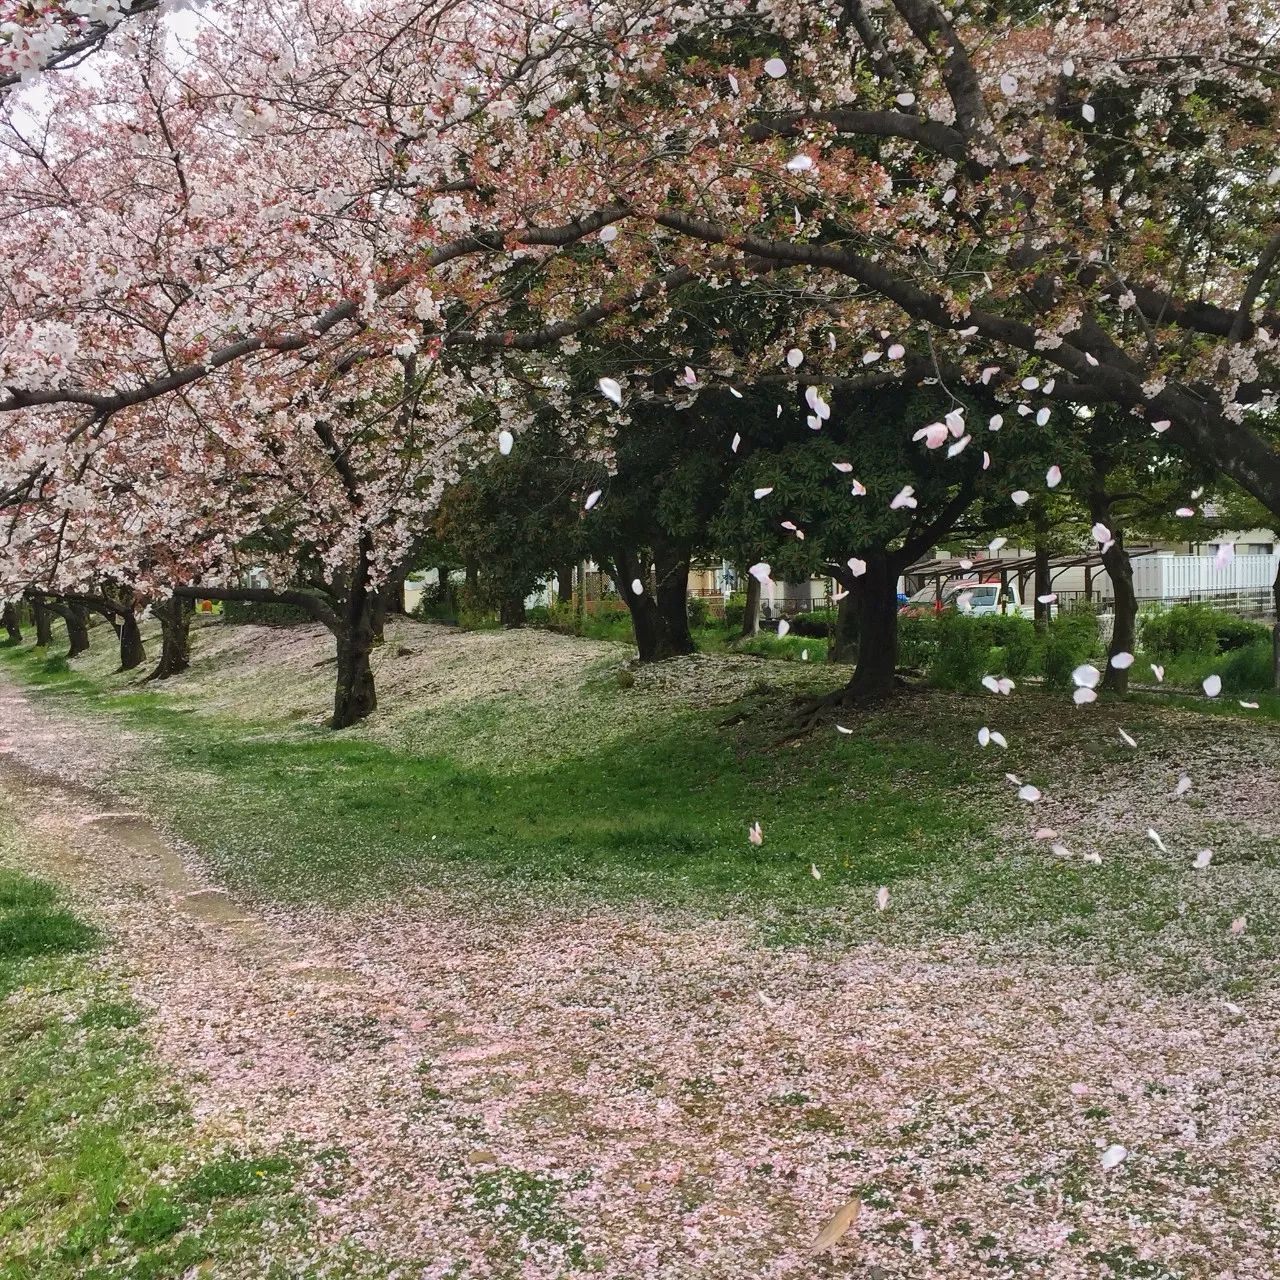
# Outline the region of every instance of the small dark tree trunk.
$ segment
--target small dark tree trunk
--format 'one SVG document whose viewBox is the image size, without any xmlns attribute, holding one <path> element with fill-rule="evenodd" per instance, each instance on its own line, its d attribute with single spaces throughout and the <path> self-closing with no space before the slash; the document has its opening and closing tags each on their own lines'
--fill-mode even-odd
<svg viewBox="0 0 1280 1280">
<path fill-rule="evenodd" d="M 51 635 L 52 615 L 44 599 L 39 596 L 32 596 L 33 617 L 36 631 L 36 645 L 46 649 L 51 643 Z"/>
<path fill-rule="evenodd" d="M 1102 684 L 1102 688 L 1121 694 L 1127 693 L 1129 670 L 1112 666 L 1110 659 L 1119 652 L 1134 653 L 1136 642 L 1137 599 L 1134 591 L 1132 565 L 1124 545 L 1121 531 L 1113 530 L 1114 545 L 1102 553 L 1102 560 L 1111 580 L 1113 589 L 1114 617 L 1113 634 L 1108 650 L 1108 661 Z"/>
<path fill-rule="evenodd" d="M 68 660 L 90 650 L 88 622 L 89 610 L 82 604 L 70 602 L 63 614 L 68 636 Z"/>
<path fill-rule="evenodd" d="M 502 598 L 499 608 L 499 616 L 502 627 L 509 629 L 518 629 L 524 627 L 526 623 L 526 614 L 524 596 L 514 593 L 505 593 Z"/>
<path fill-rule="evenodd" d="M 390 598 L 383 589 L 369 592 L 369 602 L 371 625 L 373 640 L 375 644 L 382 644 L 385 639 L 385 626 L 390 607 Z"/>
<path fill-rule="evenodd" d="M 847 703 L 867 703 L 882 700 L 894 692 L 897 661 L 897 628 L 898 614 L 897 593 L 898 559 L 888 555 L 868 556 L 866 573 L 859 578 L 858 639 L 858 658 L 853 676 L 845 690 L 843 700 Z"/>
<path fill-rule="evenodd" d="M 23 639 L 18 609 L 12 601 L 4 604 L 0 622 L 7 634 L 8 642 L 12 645 L 20 645 Z"/>
<path fill-rule="evenodd" d="M 372 550 L 367 534 L 362 540 L 360 557 L 352 576 L 337 635 L 337 668 L 332 728 L 339 729 L 349 727 L 370 715 L 378 707 L 370 656 L 374 641 L 374 607 L 368 584 L 368 573 Z"/>
<path fill-rule="evenodd" d="M 438 600 L 448 613 L 455 613 L 457 607 L 456 592 L 451 577 L 451 569 L 441 564 L 437 567 L 438 581 Z"/>
<path fill-rule="evenodd" d="M 135 669 L 143 663 L 146 657 L 136 617 L 131 609 L 125 609 L 120 613 L 119 632 L 120 671 L 127 671 Z"/>
<path fill-rule="evenodd" d="M 1276 575 L 1273 586 L 1273 603 L 1275 614 L 1275 623 L 1273 627 L 1273 687 L 1276 691 L 1280 691 L 1280 563 L 1278 563 Z"/>
<path fill-rule="evenodd" d="M 573 577 L 574 569 L 571 562 L 563 565 L 556 570 L 557 584 L 557 605 L 569 605 L 572 601 L 574 596 L 573 585 Z"/>
<path fill-rule="evenodd" d="M 761 609 L 762 586 L 759 580 L 749 572 L 746 576 L 746 597 L 741 632 L 742 637 L 747 638 L 758 635 Z"/>
<path fill-rule="evenodd" d="M 1035 624 L 1038 630 L 1044 630 L 1048 625 L 1051 617 L 1052 605 L 1048 603 L 1041 603 L 1041 597 L 1052 593 L 1049 550 L 1046 544 L 1037 541 L 1034 548 L 1034 573 L 1033 588 L 1035 600 L 1034 607 Z"/>
<path fill-rule="evenodd" d="M 190 665 L 190 625 L 192 613 L 189 601 L 178 597 L 171 597 L 166 601 L 152 605 L 152 611 L 161 624 L 161 654 L 158 665 L 149 678 L 156 680 L 165 679 L 186 671 Z"/>
<path fill-rule="evenodd" d="M 838 603 L 834 630 L 829 651 L 829 661 L 837 663 L 851 663 L 856 660 L 858 653 L 859 624 L 863 590 L 859 579 L 851 579 L 849 583 L 840 580 L 840 588 L 846 593 Z"/>
<path fill-rule="evenodd" d="M 688 607 L 689 549 L 661 544 L 655 550 L 656 602 L 666 636 L 667 645 L 672 653 L 679 654 L 695 653 L 697 648 L 690 631 Z"/>
</svg>

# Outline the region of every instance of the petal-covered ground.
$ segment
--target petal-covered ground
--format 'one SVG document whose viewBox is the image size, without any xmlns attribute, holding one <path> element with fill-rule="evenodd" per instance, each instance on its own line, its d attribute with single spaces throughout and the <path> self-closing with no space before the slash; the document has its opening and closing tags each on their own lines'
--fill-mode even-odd
<svg viewBox="0 0 1280 1280">
<path fill-rule="evenodd" d="M 0 764 L 4 787 L 33 831 L 30 869 L 63 881 L 118 940 L 115 954 L 138 998 L 154 1009 L 157 1045 L 196 1103 L 206 1135 L 297 1153 L 318 1218 L 311 1253 L 272 1259 L 289 1276 L 324 1274 L 344 1241 L 364 1245 L 369 1275 L 388 1267 L 403 1277 L 795 1277 L 849 1275 L 920 1277 L 1274 1277 L 1280 1252 L 1280 1015 L 1271 958 L 1252 956 L 1249 981 L 1228 1000 L 1220 984 L 1182 994 L 1049 946 L 986 951 L 974 940 L 917 937 L 910 906 L 928 882 L 895 888 L 879 921 L 880 941 L 766 947 L 749 920 L 670 908 L 533 899 L 510 888 L 408 888 L 396 898 L 336 910 L 237 900 L 210 881 L 196 852 L 163 837 L 145 816 L 104 798 L 112 774 L 137 765 L 138 742 L 104 742 L 45 700 L 10 689 L 0 710 L 13 750 Z M 1170 762 L 1158 760 L 1130 784 L 1073 791 L 1064 765 L 1034 817 L 1108 845 L 1141 819 Z M 1253 844 L 1275 838 L 1277 751 L 1233 756 L 1231 724 L 1205 721 L 1206 757 L 1223 776 L 1252 760 L 1261 798 L 1231 810 Z M 810 1250 L 822 1227 L 856 1198 L 845 1232 L 819 1257 Z M 876 914 L 870 892 L 842 908 Z M 1197 809 L 1166 833 L 1194 834 Z"/>
</svg>

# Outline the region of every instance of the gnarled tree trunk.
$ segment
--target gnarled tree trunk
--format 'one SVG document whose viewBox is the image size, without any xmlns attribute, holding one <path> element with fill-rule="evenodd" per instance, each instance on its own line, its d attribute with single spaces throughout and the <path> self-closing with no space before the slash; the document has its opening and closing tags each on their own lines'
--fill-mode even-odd
<svg viewBox="0 0 1280 1280">
<path fill-rule="evenodd" d="M 0 623 L 6 632 L 8 642 L 12 645 L 20 645 L 23 639 L 19 614 L 16 604 L 11 601 L 4 604 L 2 614 L 0 614 Z"/>
<path fill-rule="evenodd" d="M 119 635 L 120 671 L 127 671 L 135 669 L 145 661 L 146 655 L 136 617 L 131 608 L 123 608 L 119 615 Z"/>
<path fill-rule="evenodd" d="M 36 636 L 36 646 L 47 649 L 51 642 L 51 630 L 52 618 L 51 613 L 44 598 L 38 595 L 33 595 L 31 599 Z"/>
<path fill-rule="evenodd" d="M 894 693 L 897 662 L 898 622 L 897 581 L 899 574 L 899 558 L 890 554 L 868 556 L 866 574 L 859 576 L 857 595 L 858 656 L 854 674 L 844 691 L 843 700 L 846 704 L 862 704 L 881 700 Z"/>
<path fill-rule="evenodd" d="M 158 664 L 149 679 L 165 679 L 186 671 L 190 665 L 190 635 L 191 609 L 190 602 L 173 595 L 168 600 L 152 605 L 152 611 L 161 624 L 161 654 Z"/>
<path fill-rule="evenodd" d="M 660 542 L 655 548 L 656 603 L 668 646 L 674 654 L 686 654 L 696 652 L 697 647 L 690 632 L 688 608 L 689 548 Z"/>
<path fill-rule="evenodd" d="M 692 651 L 692 641 L 689 637 L 684 644 L 672 637 L 668 624 L 668 618 L 646 587 L 637 595 L 632 588 L 633 581 L 645 582 L 646 569 L 638 557 L 624 549 L 616 549 L 613 556 L 612 574 L 618 591 L 628 607 L 633 627 L 639 660 L 646 663 L 664 660 Z M 687 636 L 687 609 L 686 605 L 684 629 Z"/>
</svg>

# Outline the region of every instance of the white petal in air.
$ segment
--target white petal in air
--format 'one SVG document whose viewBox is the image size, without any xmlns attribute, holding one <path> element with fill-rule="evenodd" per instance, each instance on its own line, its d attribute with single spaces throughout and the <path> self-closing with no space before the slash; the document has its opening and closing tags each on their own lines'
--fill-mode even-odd
<svg viewBox="0 0 1280 1280">
<path fill-rule="evenodd" d="M 1234 558 L 1234 544 L 1230 543 L 1224 543 L 1220 545 L 1216 554 L 1214 563 L 1216 568 L 1225 568 Z"/>
<path fill-rule="evenodd" d="M 584 505 L 584 510 L 591 510 L 597 503 L 602 495 L 602 490 L 595 490 L 590 493 L 586 499 Z"/>
<path fill-rule="evenodd" d="M 1099 522 L 1093 525 L 1091 531 L 1092 536 L 1096 542 L 1104 545 L 1112 541 L 1112 537 L 1111 532 L 1107 526 Z"/>
<path fill-rule="evenodd" d="M 989 431 L 999 431 L 1003 425 L 1003 415 L 997 414 L 991 417 L 989 421 Z"/>
<path fill-rule="evenodd" d="M 1083 705 L 1094 702 L 1097 698 L 1097 694 L 1094 689 L 1085 687 L 1079 687 L 1074 690 L 1073 699 L 1076 705 Z"/>
<path fill-rule="evenodd" d="M 620 384 L 612 378 L 602 377 L 598 383 L 599 390 L 608 399 L 620 406 L 622 402 L 622 392 Z"/>
<path fill-rule="evenodd" d="M 837 471 L 843 474 L 851 473 L 853 468 L 851 463 L 845 462 L 834 462 L 832 465 Z"/>
<path fill-rule="evenodd" d="M 1128 1153 L 1125 1147 L 1117 1143 L 1107 1147 L 1101 1157 L 1101 1163 L 1104 1173 L 1116 1168 L 1126 1158 Z"/>
<path fill-rule="evenodd" d="M 771 566 L 768 562 L 759 562 L 750 566 L 748 572 L 760 582 L 763 584 L 769 581 L 770 570 Z"/>
<path fill-rule="evenodd" d="M 1165 671 L 1163 665 L 1154 664 L 1150 664 L 1150 668 L 1157 682 L 1163 682 Z"/>
<path fill-rule="evenodd" d="M 1122 728 L 1118 728 L 1119 735 L 1126 745 L 1132 748 L 1136 748 L 1137 744 L 1136 740 Z"/>
<path fill-rule="evenodd" d="M 1073 670 L 1072 675 L 1073 682 L 1076 686 L 1091 689 L 1097 686 L 1101 677 L 1100 670 L 1091 664 L 1082 664 Z"/>
<path fill-rule="evenodd" d="M 1007 544 L 1008 540 L 1006 536 L 1001 535 L 993 539 L 988 545 L 988 550 L 991 555 L 995 555 L 1000 550 Z"/>
<path fill-rule="evenodd" d="M 1179 798 L 1191 790 L 1193 784 L 1189 776 L 1185 775 L 1181 775 L 1176 785 L 1174 794 L 1175 798 Z"/>
<path fill-rule="evenodd" d="M 1046 474 L 1046 484 L 1050 489 L 1056 488 L 1062 479 L 1062 473 L 1061 468 L 1055 465 L 1049 468 Z"/>
<path fill-rule="evenodd" d="M 1146 832 L 1147 836 L 1158 849 L 1163 853 L 1169 853 L 1161 837 L 1154 829 L 1149 827 Z"/>
<path fill-rule="evenodd" d="M 1171 424 L 1171 420 L 1161 420 L 1152 423 L 1152 429 L 1157 434 L 1162 434 L 1170 428 Z"/>
<path fill-rule="evenodd" d="M 783 619 L 778 622 L 777 634 L 780 638 L 785 636 L 790 630 L 790 624 L 787 620 Z"/>
<path fill-rule="evenodd" d="M 631 583 L 631 590 L 633 595 L 638 596 L 642 595 L 644 592 L 644 586 L 642 582 L 639 578 L 634 578 Z"/>
<path fill-rule="evenodd" d="M 926 447 L 932 450 L 938 448 L 948 440 L 949 436 L 948 428 L 943 423 L 935 423 L 915 431 L 912 437 L 913 442 L 924 441 Z"/>
<path fill-rule="evenodd" d="M 1125 651 L 1120 651 L 1110 657 L 1110 666 L 1119 670 L 1125 670 L 1131 667 L 1134 662 L 1134 655 Z"/>
<path fill-rule="evenodd" d="M 1021 507 L 1029 500 L 1031 495 L 1028 491 L 1019 489 L 1013 492 L 1010 496 L 1012 501 L 1016 506 Z"/>
<path fill-rule="evenodd" d="M 612 224 L 602 228 L 599 234 L 599 239 L 603 242 L 607 243 L 616 239 L 618 234 L 618 228 Z"/>
<path fill-rule="evenodd" d="M 786 362 L 790 368 L 798 368 L 803 361 L 804 357 L 803 352 L 797 348 L 790 348 L 786 354 Z"/>
<path fill-rule="evenodd" d="M 889 346 L 886 354 L 890 360 L 898 360 L 903 358 L 905 354 L 905 346 L 896 343 Z"/>
<path fill-rule="evenodd" d="M 771 486 L 756 488 L 753 495 L 755 499 L 759 500 L 767 496 L 773 492 L 773 487 Z"/>
<path fill-rule="evenodd" d="M 954 458 L 964 450 L 971 441 L 971 436 L 965 434 L 948 447 L 947 454 L 948 458 Z"/>
<path fill-rule="evenodd" d="M 506 456 L 510 454 L 512 450 L 514 442 L 514 438 L 511 432 L 507 430 L 503 430 L 499 432 L 498 441 L 499 451 L 502 456 Z"/>
<path fill-rule="evenodd" d="M 741 438 L 740 434 L 736 433 L 731 443 L 731 451 L 735 453 L 738 451 L 741 442 Z"/>
<path fill-rule="evenodd" d="M 856 479 L 852 482 L 851 491 L 851 496 L 865 496 L 867 491 L 864 485 Z"/>
<path fill-rule="evenodd" d="M 735 398 L 740 399 L 744 398 L 742 393 L 732 386 L 729 386 L 728 389 L 731 395 Z"/>
<path fill-rule="evenodd" d="M 818 880 L 822 879 L 822 873 L 815 863 L 811 863 L 810 873 L 813 879 Z"/>
<path fill-rule="evenodd" d="M 917 500 L 914 496 L 914 487 L 909 485 L 903 487 L 890 503 L 890 509 L 908 508 L 913 509 L 917 507 Z"/>
<path fill-rule="evenodd" d="M 1043 407 L 1037 411 L 1035 418 L 1037 425 L 1042 426 L 1047 424 L 1052 413 L 1048 407 Z"/>
<path fill-rule="evenodd" d="M 1081 112 L 1082 116 L 1086 122 L 1092 123 L 1096 118 L 1096 113 L 1092 104 L 1086 103 L 1082 105 Z"/>
<path fill-rule="evenodd" d="M 1042 604 L 1054 604 L 1057 600 L 1057 593 L 1049 593 L 1037 597 L 1037 601 Z"/>
<path fill-rule="evenodd" d="M 852 556 L 847 563 L 853 576 L 858 577 L 865 575 L 867 568 L 866 561 Z"/>
<path fill-rule="evenodd" d="M 1004 73 L 1000 78 L 1000 86 L 1002 93 L 1006 96 L 1011 96 L 1017 92 L 1018 86 L 1018 80 L 1012 73 Z"/>
<path fill-rule="evenodd" d="M 1222 681 L 1220 676 L 1216 674 L 1211 674 L 1201 683 L 1205 694 L 1210 698 L 1217 697 L 1220 693 L 1222 689 Z"/>
<path fill-rule="evenodd" d="M 915 102 L 915 95 L 911 92 L 901 92 L 896 97 L 896 101 L 898 105 L 905 107 L 912 106 Z"/>
<path fill-rule="evenodd" d="M 884 911 L 888 906 L 890 895 L 887 887 L 882 886 L 877 890 L 876 901 L 876 906 L 879 911 Z"/>
<path fill-rule="evenodd" d="M 748 837 L 751 844 L 759 846 L 763 843 L 763 836 L 760 823 L 756 822 L 750 827 Z"/>
<path fill-rule="evenodd" d="M 785 167 L 790 173 L 800 173 L 812 170 L 814 167 L 814 162 L 812 158 L 803 154 L 798 154 L 787 161 Z"/>
<path fill-rule="evenodd" d="M 1197 854 L 1192 864 L 1193 869 L 1200 870 L 1207 869 L 1211 862 L 1213 855 L 1212 850 L 1208 849 L 1202 849 Z"/>
<path fill-rule="evenodd" d="M 1019 788 L 1018 797 L 1024 801 L 1030 803 L 1035 803 L 1041 799 L 1041 793 L 1039 789 L 1031 784 L 1025 784 Z"/>
<path fill-rule="evenodd" d="M 777 79 L 787 75 L 787 67 L 785 62 L 779 58 L 771 58 L 765 62 L 763 68 L 766 74 L 772 78 Z"/>
</svg>

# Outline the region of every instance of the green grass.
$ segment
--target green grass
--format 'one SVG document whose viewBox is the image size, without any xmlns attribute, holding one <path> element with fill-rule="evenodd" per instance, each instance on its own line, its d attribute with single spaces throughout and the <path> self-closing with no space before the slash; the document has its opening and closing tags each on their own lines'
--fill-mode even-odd
<svg viewBox="0 0 1280 1280">
<path fill-rule="evenodd" d="M 179 1280 L 199 1266 L 221 1275 L 243 1274 L 264 1246 L 286 1253 L 305 1238 L 306 1220 L 293 1189 L 293 1163 L 278 1156 L 258 1159 L 206 1151 L 196 1137 L 183 1096 L 151 1059 L 145 1014 L 94 961 L 102 940 L 99 933 L 66 907 L 53 885 L 0 868 L 0 1064 L 0 1279 L 5 1280 L 107 1280 L 125 1276 L 156 1280 Z M 7 820 L 0 828 L 0 858 L 15 847 L 17 834 Z M 269 1170 L 269 1179 L 227 1176 L 229 1168 Z"/>
<path fill-rule="evenodd" d="M 1060 786 L 1064 762 L 1076 786 L 1102 792 L 1135 761 L 1116 736 L 1121 725 L 1145 743 L 1142 759 L 1177 761 L 1218 721 L 1169 712 L 1154 700 L 1104 701 L 1084 717 L 1061 696 L 1023 688 L 1015 700 L 917 691 L 883 710 L 847 717 L 854 734 L 840 735 L 830 725 L 793 743 L 777 741 L 790 696 L 762 684 L 733 707 L 655 710 L 614 677 L 589 666 L 582 687 L 566 687 L 539 709 L 513 695 L 438 706 L 414 724 L 419 751 L 301 725 L 255 724 L 190 712 L 190 688 L 177 705 L 163 690 L 112 692 L 75 673 L 49 673 L 19 650 L 0 657 L 69 710 L 127 728 L 148 742 L 147 762 L 120 783 L 200 849 L 219 879 L 237 892 L 288 902 L 352 903 L 434 887 L 473 898 L 486 911 L 536 911 L 545 900 L 646 902 L 750 919 L 773 945 L 828 945 L 871 938 L 908 946 L 959 935 L 1003 951 L 1052 946 L 1072 955 L 1154 972 L 1178 987 L 1208 980 L 1194 965 L 1231 942 L 1223 903 L 1197 901 L 1211 883 L 1152 851 L 1137 819 L 1099 868 L 1056 859 L 1007 831 L 1030 816 L 1009 795 L 1006 767 L 1047 789 Z M 1194 836 L 1204 845 L 1233 849 L 1260 872 L 1277 866 L 1280 850 L 1205 813 Z M 1259 959 L 1280 936 L 1280 904 L 1271 878 L 1251 889 L 1248 952 Z M 1017 746 L 1008 759 L 975 747 L 975 727 L 992 717 Z M 890 886 L 895 910 L 881 915 L 869 907 L 878 885 Z M 748 843 L 748 826 L 763 824 L 763 846 Z M 1197 710 L 1224 711 L 1201 697 Z"/>
</svg>

